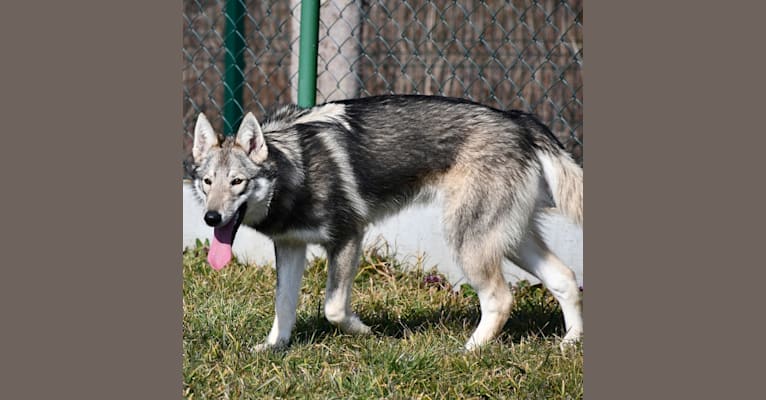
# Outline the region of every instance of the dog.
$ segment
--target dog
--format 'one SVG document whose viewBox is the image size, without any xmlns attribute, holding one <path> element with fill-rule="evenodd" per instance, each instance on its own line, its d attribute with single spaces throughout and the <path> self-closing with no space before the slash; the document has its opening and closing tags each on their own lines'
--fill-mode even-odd
<svg viewBox="0 0 766 400">
<path fill-rule="evenodd" d="M 235 136 L 225 138 L 215 132 L 203 113 L 199 114 L 194 131 L 193 156 L 194 190 L 204 206 L 204 222 L 215 230 L 207 259 L 214 270 L 222 269 L 232 258 L 232 245 L 239 226 L 249 226 L 273 239 L 277 274 L 275 318 L 269 334 L 257 351 L 287 346 L 294 326 L 300 285 L 306 262 L 307 244 L 320 244 L 329 255 L 324 310 L 326 319 L 345 333 L 368 334 L 372 331 L 350 308 L 352 285 L 359 265 L 365 228 L 415 202 L 440 200 L 445 237 L 466 279 L 478 294 L 482 319 L 464 347 L 471 351 L 496 338 L 509 317 L 512 305 L 512 294 L 501 272 L 501 261 L 507 258 L 539 279 L 560 303 L 567 329 L 560 346 L 564 347 L 581 339 L 583 333 L 582 302 L 574 272 L 552 253 L 541 238 L 538 216 L 554 208 L 582 226 L 583 214 L 582 168 L 571 159 L 551 131 L 531 114 L 515 110 L 505 111 L 457 98 L 411 95 L 386 95 L 330 102 L 304 110 L 292 104 L 277 108 L 259 123 L 251 112 L 245 116 Z"/>
</svg>

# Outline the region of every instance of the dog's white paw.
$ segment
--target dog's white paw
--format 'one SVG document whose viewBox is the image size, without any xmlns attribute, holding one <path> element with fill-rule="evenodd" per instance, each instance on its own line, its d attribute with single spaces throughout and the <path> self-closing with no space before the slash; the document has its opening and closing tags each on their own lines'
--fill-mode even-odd
<svg viewBox="0 0 766 400">
<path fill-rule="evenodd" d="M 566 352 L 570 350 L 575 348 L 581 342 L 583 337 L 582 332 L 571 332 L 565 335 L 560 344 L 560 348 L 562 352 Z"/>
<path fill-rule="evenodd" d="M 347 334 L 358 335 L 368 335 L 372 334 L 372 329 L 361 321 L 356 315 L 353 315 L 336 324 L 337 327 L 343 332 Z"/>
<path fill-rule="evenodd" d="M 481 347 L 483 347 L 479 344 L 476 344 L 474 341 L 470 340 L 466 342 L 462 349 L 462 351 L 466 353 L 470 353 L 476 351 Z"/>
<path fill-rule="evenodd" d="M 489 338 L 481 339 L 471 336 L 465 344 L 462 349 L 463 352 L 468 353 L 475 352 L 489 344 L 495 338 Z"/>
<path fill-rule="evenodd" d="M 287 346 L 287 341 L 280 341 L 274 344 L 272 344 L 267 342 L 259 344 L 253 347 L 252 351 L 256 353 L 261 352 L 277 351 L 283 349 Z"/>
<path fill-rule="evenodd" d="M 253 347 L 252 350 L 254 352 L 265 352 L 271 350 L 273 346 L 267 343 L 262 343 Z"/>
</svg>

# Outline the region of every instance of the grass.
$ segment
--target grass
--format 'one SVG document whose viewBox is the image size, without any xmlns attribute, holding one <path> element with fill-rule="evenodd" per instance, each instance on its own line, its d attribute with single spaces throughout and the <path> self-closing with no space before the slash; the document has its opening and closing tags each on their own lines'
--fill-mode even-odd
<svg viewBox="0 0 766 400">
<path fill-rule="evenodd" d="M 466 285 L 456 292 L 441 275 L 416 269 L 409 272 L 383 248 L 367 250 L 354 287 L 354 308 L 363 320 L 373 328 L 375 336 L 359 337 L 341 334 L 324 319 L 322 308 L 327 261 L 318 258 L 310 263 L 304 275 L 297 320 L 290 347 L 283 351 L 258 353 L 251 350 L 268 335 L 273 318 L 275 273 L 274 268 L 244 265 L 235 261 L 222 271 L 214 271 L 206 263 L 204 245 L 184 252 L 183 395 L 187 399 L 268 398 L 404 399 L 471 398 L 567 399 L 583 398 L 583 360 L 582 345 L 563 354 L 557 346 L 563 333 L 563 318 L 556 302 L 546 290 L 523 282 L 513 288 L 515 298 L 514 311 L 499 338 L 476 353 L 464 353 L 462 347 L 481 317 L 476 294 Z"/>
</svg>

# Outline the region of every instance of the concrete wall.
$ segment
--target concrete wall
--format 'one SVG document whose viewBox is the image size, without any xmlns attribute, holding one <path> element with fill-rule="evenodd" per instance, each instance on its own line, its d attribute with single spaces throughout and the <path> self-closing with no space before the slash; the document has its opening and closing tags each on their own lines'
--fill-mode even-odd
<svg viewBox="0 0 766 400">
<path fill-rule="evenodd" d="M 397 257 L 406 260 L 413 260 L 419 256 L 424 258 L 423 266 L 427 270 L 434 266 L 454 284 L 460 284 L 463 277 L 459 269 L 452 259 L 443 237 L 439 220 L 439 209 L 433 206 L 414 206 L 399 214 L 369 228 L 365 238 L 366 243 L 374 242 L 382 237 L 396 250 Z M 550 246 L 562 260 L 574 269 L 581 286 L 583 281 L 582 252 L 582 229 L 560 216 L 552 216 L 545 219 L 545 237 Z M 244 226 L 239 229 L 233 248 L 234 255 L 241 261 L 258 264 L 273 263 L 274 257 L 273 247 L 269 239 L 253 230 Z M 204 224 L 202 209 L 192 194 L 189 184 L 183 183 L 183 247 L 193 246 L 196 239 L 211 239 L 213 230 Z M 511 263 L 506 261 L 504 268 L 505 277 L 512 283 L 525 278 L 534 283 L 538 281 Z M 325 254 L 318 246 L 311 246 L 308 256 Z"/>
</svg>

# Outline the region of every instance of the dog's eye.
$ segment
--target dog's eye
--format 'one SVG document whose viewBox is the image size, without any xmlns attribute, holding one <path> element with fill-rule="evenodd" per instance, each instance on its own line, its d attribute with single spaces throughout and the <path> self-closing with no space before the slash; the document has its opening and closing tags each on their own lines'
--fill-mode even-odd
<svg viewBox="0 0 766 400">
<path fill-rule="evenodd" d="M 202 181 L 206 184 L 209 185 L 211 185 L 212 181 L 208 178 L 206 178 Z"/>
<path fill-rule="evenodd" d="M 231 181 L 231 185 L 233 186 L 241 184 L 243 181 L 243 180 L 239 178 L 236 178 Z"/>
</svg>

